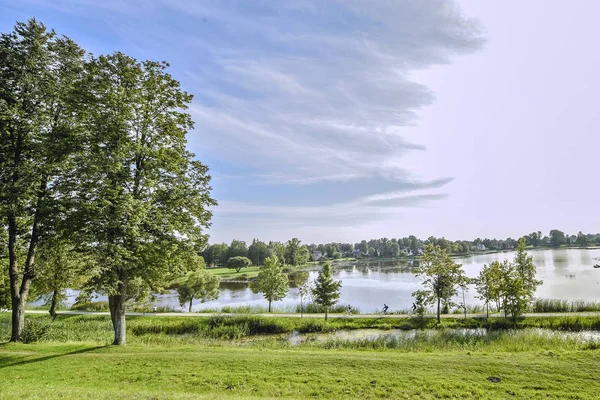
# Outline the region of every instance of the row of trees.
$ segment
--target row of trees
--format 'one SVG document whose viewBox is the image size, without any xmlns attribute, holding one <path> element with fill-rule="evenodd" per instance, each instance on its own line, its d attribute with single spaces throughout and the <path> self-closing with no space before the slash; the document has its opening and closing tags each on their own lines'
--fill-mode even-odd
<svg viewBox="0 0 600 400">
<path fill-rule="evenodd" d="M 78 281 L 87 290 L 108 295 L 115 344 L 126 343 L 125 308 L 129 300 L 160 289 L 186 272 L 203 266 L 198 254 L 206 245 L 207 238 L 203 231 L 211 219 L 210 206 L 217 205 L 210 195 L 208 168 L 186 149 L 186 134 L 194 125 L 186 110 L 193 99 L 167 71 L 168 66 L 165 62 L 139 61 L 120 52 L 98 56 L 89 54 L 72 40 L 47 30 L 44 25 L 33 19 L 17 23 L 13 31 L 0 35 L 0 239 L 3 244 L 0 254 L 0 300 L 10 297 L 12 312 L 12 341 L 19 341 L 23 335 L 25 306 L 31 293 L 54 292 L 53 302 L 60 301 L 58 294 Z"/>
<path fill-rule="evenodd" d="M 515 320 L 520 315 L 525 312 L 533 299 L 536 289 L 543 282 L 535 279 L 536 269 L 531 257 L 526 253 L 526 240 L 522 238 L 518 244 L 514 260 L 501 262 L 496 261 L 484 267 L 476 278 L 471 279 L 466 276 L 461 265 L 456 263 L 448 253 L 438 245 L 429 244 L 425 246 L 423 255 L 417 275 L 422 279 L 423 288 L 413 293 L 417 314 L 423 315 L 427 307 L 434 305 L 439 323 L 442 307 L 446 308 L 452 305 L 451 299 L 457 295 L 460 289 L 463 294 L 463 301 L 462 306 L 466 314 L 466 305 L 464 301 L 464 293 L 470 284 L 474 284 L 478 293 L 477 297 L 485 302 L 487 315 L 489 316 L 489 305 L 493 303 L 498 311 L 503 310 L 506 316 L 510 315 Z"/>
<path fill-rule="evenodd" d="M 247 247 L 246 242 L 235 239 L 228 245 L 224 243 L 210 245 L 201 253 L 207 265 L 230 266 L 229 259 L 237 257 L 243 257 L 249 259 L 252 265 L 264 265 L 268 257 L 276 257 L 280 263 L 296 266 L 306 264 L 310 259 L 311 255 L 308 247 L 302 244 L 299 239 L 294 238 L 284 243 L 271 241 L 268 244 L 257 239 L 254 239 L 251 245 Z"/>
<path fill-rule="evenodd" d="M 472 240 L 464 240 L 452 241 L 445 238 L 439 238 L 432 236 L 423 240 L 412 235 L 404 238 L 385 238 L 366 240 L 354 244 L 335 242 L 324 244 L 314 244 L 302 245 L 296 237 L 285 243 L 277 242 L 265 243 L 255 238 L 249 247 L 244 241 L 235 240 L 229 245 L 224 243 L 210 245 L 202 254 L 209 265 L 226 265 L 228 258 L 236 256 L 243 256 L 249 258 L 254 265 L 263 265 L 265 259 L 270 256 L 275 255 L 283 262 L 290 265 L 301 265 L 309 261 L 315 261 L 315 254 L 330 259 L 336 259 L 346 257 L 364 256 L 385 258 L 416 255 L 421 253 L 426 245 L 438 246 L 449 254 L 468 254 L 472 252 L 487 250 L 497 251 L 504 250 L 514 250 L 520 241 L 513 238 L 500 239 L 478 238 Z M 529 247 L 559 247 L 563 245 L 583 246 L 600 245 L 600 234 L 585 234 L 579 231 L 577 235 L 570 235 L 555 229 L 545 236 L 539 231 L 522 237 Z"/>
</svg>

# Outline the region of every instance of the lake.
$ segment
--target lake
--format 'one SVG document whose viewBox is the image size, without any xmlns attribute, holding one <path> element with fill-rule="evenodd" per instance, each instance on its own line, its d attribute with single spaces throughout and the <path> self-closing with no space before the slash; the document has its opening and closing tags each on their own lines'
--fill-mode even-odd
<svg viewBox="0 0 600 400">
<path fill-rule="evenodd" d="M 408 260 L 388 262 L 368 261 L 355 262 L 335 270 L 334 278 L 342 281 L 340 303 L 352 305 L 364 313 L 381 310 L 384 302 L 393 310 L 409 309 L 413 302 L 411 293 L 420 288 L 420 281 L 416 278 Z M 529 251 L 537 268 L 537 277 L 545 282 L 538 288 L 536 295 L 540 298 L 552 298 L 572 300 L 589 300 L 600 301 L 600 269 L 594 269 L 593 265 L 600 262 L 600 249 L 586 249 L 534 250 Z M 222 283 L 221 296 L 217 301 L 194 304 L 193 309 L 198 310 L 205 308 L 219 308 L 223 306 L 259 305 L 267 307 L 267 303 L 260 294 L 255 294 L 244 284 Z M 468 277 L 475 277 L 484 265 L 494 261 L 513 260 L 514 252 L 499 253 L 478 255 L 454 259 L 462 264 Z M 274 303 L 275 307 L 290 310 L 301 303 L 298 289 L 291 289 L 284 300 Z M 179 307 L 176 294 L 162 296 L 159 304 Z M 474 298 L 475 292 L 472 288 L 466 294 L 467 304 L 475 304 L 480 302 Z M 314 280 L 319 272 L 311 270 L 309 280 Z"/>
<path fill-rule="evenodd" d="M 365 261 L 351 262 L 342 267 L 335 267 L 334 278 L 342 281 L 340 303 L 352 305 L 364 313 L 380 311 L 384 302 L 393 310 L 409 309 L 414 301 L 410 294 L 420 288 L 420 282 L 415 276 L 410 260 L 388 261 Z M 600 269 L 594 269 L 593 265 L 600 262 L 600 248 L 587 249 L 533 250 L 529 251 L 537 268 L 537 277 L 545 282 L 537 289 L 536 297 L 575 300 L 600 301 Z M 230 283 L 224 282 L 221 286 L 221 297 L 217 300 L 202 304 L 195 301 L 193 307 L 194 311 L 210 308 L 219 309 L 224 306 L 244 306 L 248 305 L 267 306 L 267 301 L 259 294 L 254 294 L 245 283 Z M 499 253 L 475 255 L 454 260 L 462 264 L 468 277 L 475 277 L 484 265 L 494 261 L 513 260 L 514 252 Z M 292 311 L 301 303 L 298 288 L 292 288 L 284 300 L 273 303 L 276 309 Z M 159 296 L 157 305 L 180 308 L 176 292 Z M 475 291 L 471 288 L 465 295 L 467 303 L 473 305 L 481 302 L 475 298 Z M 308 280 L 313 280 L 317 277 L 318 271 L 310 271 Z M 67 303 L 72 302 L 77 292 L 73 291 Z M 98 300 L 107 300 L 104 296 Z M 304 302 L 311 301 L 305 297 Z"/>
</svg>

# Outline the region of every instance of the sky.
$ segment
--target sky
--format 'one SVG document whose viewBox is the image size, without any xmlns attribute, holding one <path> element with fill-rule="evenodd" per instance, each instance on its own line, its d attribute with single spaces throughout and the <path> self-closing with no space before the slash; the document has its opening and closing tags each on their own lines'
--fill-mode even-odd
<svg viewBox="0 0 600 400">
<path fill-rule="evenodd" d="M 170 71 L 194 97 L 190 110 L 196 127 L 189 135 L 189 148 L 211 169 L 213 196 L 218 202 L 209 232 L 212 242 L 259 239 L 284 241 L 296 236 L 306 243 L 343 242 L 382 237 L 435 236 L 454 240 L 480 237 L 517 238 L 532 231 L 558 229 L 571 233 L 600 231 L 599 133 L 600 54 L 597 50 L 599 3 L 594 0 L 454 0 L 250 0 L 158 0 L 154 1 L 82 0 L 0 0 L 0 32 L 10 31 L 16 21 L 34 17 L 96 54 L 120 51 L 137 58 L 169 61 Z"/>
</svg>

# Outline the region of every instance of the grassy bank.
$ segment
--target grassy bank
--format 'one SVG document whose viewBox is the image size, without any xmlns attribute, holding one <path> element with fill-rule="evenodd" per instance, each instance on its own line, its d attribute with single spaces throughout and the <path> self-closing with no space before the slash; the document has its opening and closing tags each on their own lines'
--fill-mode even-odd
<svg viewBox="0 0 600 400">
<path fill-rule="evenodd" d="M 457 352 L 435 353 L 411 353 L 306 349 L 270 349 L 193 346 L 172 347 L 129 345 L 121 348 L 84 345 L 55 345 L 51 344 L 11 345 L 0 346 L 0 367 L 3 379 L 0 388 L 0 399 L 40 398 L 49 399 L 79 398 L 98 399 L 126 398 L 137 399 L 205 398 L 403 398 L 438 398 L 442 397 L 465 398 L 565 398 L 594 399 L 600 391 L 597 369 L 600 364 L 600 351 L 521 352 L 517 353 L 477 353 Z M 501 378 L 499 383 L 490 382 L 489 377 Z"/>
<path fill-rule="evenodd" d="M 527 318 L 519 321 L 515 324 L 503 318 L 492 318 L 488 321 L 480 318 L 464 319 L 444 319 L 439 326 L 434 319 L 348 318 L 332 319 L 326 323 L 323 319 L 244 316 L 221 316 L 185 318 L 149 316 L 145 317 L 127 317 L 128 339 L 130 343 L 167 345 L 172 344 L 196 344 L 227 340 L 247 341 L 241 344 L 253 344 L 247 340 L 260 339 L 262 345 L 273 335 L 300 333 L 323 333 L 347 330 L 368 329 L 391 330 L 432 329 L 486 329 L 491 331 L 520 330 L 531 328 L 541 328 L 554 331 L 577 332 L 587 330 L 600 331 L 600 317 L 549 317 Z M 109 316 L 81 315 L 62 315 L 54 321 L 43 315 L 27 315 L 27 340 L 60 343 L 80 342 L 101 344 L 109 344 L 112 339 L 112 330 Z M 0 317 L 0 342 L 8 340 L 10 333 L 10 316 L 3 313 Z M 280 338 L 275 337 L 273 343 L 279 346 Z"/>
<path fill-rule="evenodd" d="M 256 277 L 260 271 L 260 266 L 252 266 L 247 268 L 243 268 L 239 273 L 232 269 L 224 267 L 216 268 L 210 268 L 206 270 L 219 277 L 223 280 L 233 280 L 237 279 L 244 280 Z"/>
</svg>

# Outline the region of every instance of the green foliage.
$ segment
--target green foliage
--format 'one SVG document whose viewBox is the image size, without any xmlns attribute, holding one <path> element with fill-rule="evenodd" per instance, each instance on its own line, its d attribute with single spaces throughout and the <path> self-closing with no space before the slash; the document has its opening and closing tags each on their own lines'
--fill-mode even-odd
<svg viewBox="0 0 600 400">
<path fill-rule="evenodd" d="M 331 264 L 328 260 L 323 267 L 318 276 L 312 291 L 314 302 L 325 308 L 325 320 L 327 320 L 330 308 L 336 304 L 340 296 L 341 281 L 334 281 L 332 275 Z"/>
<path fill-rule="evenodd" d="M 251 260 L 246 257 L 242 256 L 236 256 L 229 258 L 227 261 L 227 267 L 236 271 L 236 273 L 239 273 L 242 268 L 246 268 L 251 266 L 252 264 Z"/>
<path fill-rule="evenodd" d="M 56 236 L 41 243 L 38 249 L 36 263 L 39 272 L 37 273 L 32 285 L 32 294 L 39 299 L 45 297 L 50 305 L 50 315 L 56 317 L 56 306 L 66 299 L 66 289 L 77 289 L 82 287 L 94 269 L 93 260 L 88 257 L 84 254 L 78 254 L 72 243 L 59 236 Z"/>
<path fill-rule="evenodd" d="M 413 293 L 413 298 L 418 294 L 423 296 L 423 300 L 428 305 L 437 302 L 437 317 L 438 323 L 440 322 L 441 306 L 443 302 L 445 306 L 450 304 L 450 299 L 457 294 L 457 288 L 465 282 L 465 275 L 461 265 L 454 262 L 450 256 L 441 248 L 432 244 L 427 244 L 424 249 L 424 253 L 416 276 L 422 278 L 423 291 L 419 293 Z"/>
<path fill-rule="evenodd" d="M 48 322 L 43 320 L 37 319 L 27 319 L 25 323 L 25 327 L 22 336 L 22 342 L 26 344 L 36 342 L 42 340 L 46 335 L 48 331 L 50 326 Z"/>
<path fill-rule="evenodd" d="M 69 216 L 72 227 L 79 230 L 78 241 L 95 259 L 99 267 L 89 283 L 91 288 L 108 294 L 115 327 L 115 343 L 124 343 L 124 308 L 128 295 L 127 287 L 136 279 L 142 280 L 146 286 L 158 291 L 192 265 L 199 265 L 198 250 L 204 247 L 206 240 L 203 230 L 208 224 L 211 214 L 207 207 L 215 204 L 210 195 L 208 168 L 194 159 L 194 155 L 186 149 L 186 134 L 193 126 L 191 116 L 185 112 L 192 98 L 167 71 L 167 63 L 147 61 L 140 62 L 121 53 L 105 56 L 93 57 L 86 65 L 86 74 L 78 93 L 79 115 L 85 128 L 81 151 L 75 157 L 69 194 L 74 206 Z"/>
<path fill-rule="evenodd" d="M 500 262 L 494 261 L 489 265 L 485 265 L 474 281 L 475 286 L 478 293 L 476 297 L 484 301 L 486 308 L 486 313 L 489 317 L 489 304 L 494 302 L 499 310 L 500 306 L 500 300 L 501 292 L 500 294 L 503 267 Z"/>
<path fill-rule="evenodd" d="M 246 243 L 243 241 L 234 239 L 231 243 L 227 250 L 227 259 L 229 259 L 233 257 L 247 257 L 248 255 L 248 249 Z"/>
<path fill-rule="evenodd" d="M 65 197 L 64 183 L 68 172 L 72 170 L 72 157 L 80 140 L 80 126 L 75 109 L 74 88 L 81 79 L 85 52 L 67 37 L 59 36 L 34 19 L 24 22 L 18 22 L 11 33 L 3 33 L 0 37 L 0 226 L 6 230 L 10 283 L 16 289 L 12 306 L 16 316 L 20 315 L 18 309 L 23 309 L 28 299 L 30 284 L 38 272 L 35 260 L 35 254 L 39 244 L 49 237 L 59 234 L 59 228 L 63 221 L 63 211 L 69 207 Z M 19 341 L 24 327 L 23 316 L 16 318 L 12 340 Z"/>
<path fill-rule="evenodd" d="M 507 315 L 511 315 L 514 322 L 518 316 L 526 312 L 534 297 L 536 288 L 543 282 L 535 279 L 536 272 L 536 268 L 532 261 L 532 257 L 528 255 L 525 249 L 526 245 L 525 239 L 521 239 L 518 246 L 516 255 L 513 263 L 505 262 L 500 264 L 501 275 L 500 288 L 501 307 Z"/>
<path fill-rule="evenodd" d="M 559 247 L 562 245 L 567 243 L 567 240 L 565 235 L 563 231 L 557 230 L 551 230 L 549 236 L 550 234 L 550 241 L 551 245 L 555 247 Z"/>
<path fill-rule="evenodd" d="M 92 301 L 85 299 L 81 300 L 83 301 L 78 301 L 72 305 L 70 309 L 74 311 L 86 311 L 101 312 L 105 312 L 109 311 L 109 305 L 108 301 Z"/>
<path fill-rule="evenodd" d="M 254 239 L 252 243 L 248 249 L 248 259 L 249 257 L 254 265 L 263 265 L 266 258 L 270 256 L 270 251 L 266 243 L 263 242 L 256 239 Z"/>
<path fill-rule="evenodd" d="M 286 243 L 285 250 L 285 263 L 295 266 L 302 265 L 306 264 L 309 260 L 310 256 L 310 253 L 307 247 L 302 245 L 300 240 L 296 238 L 293 238 Z"/>
<path fill-rule="evenodd" d="M 214 244 L 210 246 L 203 252 L 203 256 L 207 265 L 209 266 L 218 265 L 225 265 L 227 261 L 227 256 L 228 246 L 225 242 L 220 244 Z"/>
<path fill-rule="evenodd" d="M 194 297 L 203 303 L 207 301 L 218 299 L 220 293 L 219 289 L 220 279 L 216 276 L 202 269 L 194 271 L 190 271 L 179 283 L 177 290 L 179 298 L 179 301 L 182 307 L 189 302 L 189 312 L 192 312 L 192 304 Z"/>
<path fill-rule="evenodd" d="M 281 265 L 276 257 L 271 256 L 265 260 L 265 264 L 261 269 L 257 277 L 252 284 L 251 288 L 254 293 L 262 293 L 264 297 L 269 303 L 268 311 L 271 312 L 271 302 L 282 300 L 286 295 L 289 289 L 289 283 L 287 275 L 282 270 Z"/>
</svg>

